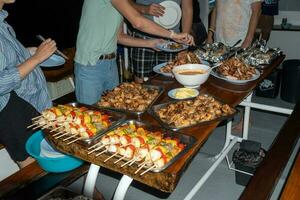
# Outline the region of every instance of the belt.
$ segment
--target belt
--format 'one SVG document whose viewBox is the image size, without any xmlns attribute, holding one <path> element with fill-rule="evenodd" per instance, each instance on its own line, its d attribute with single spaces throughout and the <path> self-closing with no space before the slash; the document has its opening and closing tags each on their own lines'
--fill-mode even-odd
<svg viewBox="0 0 300 200">
<path fill-rule="evenodd" d="M 99 58 L 99 60 L 110 60 L 116 58 L 116 54 L 114 52 L 109 54 L 103 55 L 102 54 Z"/>
</svg>

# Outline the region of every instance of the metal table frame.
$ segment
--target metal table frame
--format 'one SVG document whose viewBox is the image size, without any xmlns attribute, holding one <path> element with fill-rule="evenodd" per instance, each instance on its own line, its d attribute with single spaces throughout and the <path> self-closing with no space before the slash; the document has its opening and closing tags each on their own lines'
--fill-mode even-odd
<svg viewBox="0 0 300 200">
<path fill-rule="evenodd" d="M 233 135 L 231 131 L 232 127 L 232 120 L 228 120 L 226 127 L 226 135 L 224 145 L 222 149 L 219 154 L 213 157 L 214 162 L 210 168 L 206 172 L 186 196 L 183 200 L 191 200 L 201 187 L 214 171 L 227 155 L 229 151 L 233 148 L 236 143 L 240 142 L 245 139 L 248 139 L 250 112 L 251 108 L 254 108 L 265 111 L 271 111 L 277 113 L 286 114 L 290 115 L 293 110 L 279 107 L 260 104 L 252 102 L 252 97 L 253 93 L 249 93 L 251 94 L 241 102 L 239 105 L 245 107 L 244 116 L 244 121 L 243 132 L 241 137 Z M 84 186 L 84 195 L 89 197 L 93 197 L 94 188 L 95 188 L 96 181 L 100 167 L 94 164 L 91 164 Z M 132 178 L 126 175 L 123 175 L 117 187 L 114 195 L 113 200 L 123 200 L 130 185 L 133 180 Z"/>
</svg>

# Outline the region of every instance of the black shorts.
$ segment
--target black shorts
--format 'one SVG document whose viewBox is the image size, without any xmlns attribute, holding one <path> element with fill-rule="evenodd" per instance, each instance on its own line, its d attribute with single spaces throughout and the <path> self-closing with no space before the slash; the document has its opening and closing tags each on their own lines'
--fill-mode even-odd
<svg viewBox="0 0 300 200">
<path fill-rule="evenodd" d="M 26 127 L 31 124 L 31 119 L 36 116 L 40 115 L 38 111 L 30 104 L 21 98 L 17 96 L 15 92 L 11 92 L 10 100 L 3 110 L 0 113 L 0 143 L 4 145 L 7 151 L 11 157 L 14 161 L 23 161 L 29 156 L 26 151 L 25 146 L 27 140 L 32 134 L 34 132 Z"/>
</svg>

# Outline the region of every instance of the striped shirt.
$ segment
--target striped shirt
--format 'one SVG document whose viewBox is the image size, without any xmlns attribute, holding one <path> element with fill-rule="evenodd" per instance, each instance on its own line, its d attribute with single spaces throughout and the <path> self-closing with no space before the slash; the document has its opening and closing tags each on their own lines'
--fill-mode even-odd
<svg viewBox="0 0 300 200">
<path fill-rule="evenodd" d="M 14 91 L 20 97 L 29 103 L 33 106 L 40 112 L 49 107 L 52 106 L 52 103 L 48 92 L 45 78 L 42 71 L 38 65 L 31 73 L 30 73 L 23 79 L 21 79 L 17 66 L 23 62 L 30 57 L 30 53 L 16 38 L 15 33 L 12 28 L 5 22 L 5 18 L 9 15 L 6 11 L 0 9 L 0 112 L 6 106 L 9 100 L 10 96 L 10 92 Z"/>
</svg>

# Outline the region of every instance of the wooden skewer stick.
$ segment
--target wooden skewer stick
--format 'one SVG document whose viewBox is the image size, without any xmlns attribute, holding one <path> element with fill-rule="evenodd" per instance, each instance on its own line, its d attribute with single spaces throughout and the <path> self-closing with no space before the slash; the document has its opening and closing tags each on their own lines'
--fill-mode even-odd
<svg viewBox="0 0 300 200">
<path fill-rule="evenodd" d="M 33 130 L 43 127 L 45 124 L 41 125 L 39 125 L 32 128 Z"/>
<path fill-rule="evenodd" d="M 134 162 L 138 161 L 137 160 L 137 158 L 136 158 L 128 165 L 130 166 L 134 164 Z"/>
<path fill-rule="evenodd" d="M 64 131 L 66 130 L 61 130 L 63 131 L 60 131 L 52 135 L 54 137 L 59 135 L 66 132 Z"/>
<path fill-rule="evenodd" d="M 94 150 L 89 151 L 88 154 L 88 155 L 96 151 L 97 151 L 105 146 L 106 145 L 102 145 L 98 147 L 93 149 Z"/>
<path fill-rule="evenodd" d="M 145 163 L 144 161 L 142 165 L 140 165 L 140 167 L 133 173 L 136 174 L 147 164 L 146 160 Z"/>
<path fill-rule="evenodd" d="M 105 150 L 104 150 L 101 152 L 95 155 L 97 157 L 104 153 L 108 151 L 106 148 Z"/>
<path fill-rule="evenodd" d="M 153 165 L 140 174 L 141 176 L 148 172 L 149 171 L 156 167 L 156 165 Z"/>
<path fill-rule="evenodd" d="M 116 161 L 113 163 L 115 164 L 124 159 L 126 157 L 124 156 L 120 158 Z"/>
<path fill-rule="evenodd" d="M 129 160 L 120 166 L 123 167 L 128 164 L 135 161 L 136 159 L 137 158 L 132 158 L 134 159 Z"/>
<path fill-rule="evenodd" d="M 63 126 L 59 126 L 51 130 L 49 131 L 52 132 L 53 132 L 61 128 L 63 128 Z"/>
<path fill-rule="evenodd" d="M 115 153 L 104 160 L 104 162 L 106 162 L 110 159 L 117 155 L 118 153 L 119 152 L 115 152 Z"/>
<path fill-rule="evenodd" d="M 95 148 L 100 144 L 102 143 L 100 142 L 97 143 L 89 147 L 88 146 L 88 150 L 93 149 L 91 148 Z"/>
<path fill-rule="evenodd" d="M 28 126 L 26 127 L 29 128 L 30 128 L 39 124 L 39 122 L 36 122 L 32 124 Z"/>
<path fill-rule="evenodd" d="M 40 115 L 38 116 L 37 116 L 31 119 L 34 120 L 38 119 L 44 116 Z"/>
<path fill-rule="evenodd" d="M 71 144 L 81 139 L 84 139 L 81 137 L 80 137 L 76 138 L 76 139 L 71 141 L 67 143 L 67 145 Z"/>
<path fill-rule="evenodd" d="M 137 166 L 140 167 L 142 165 L 143 165 L 147 162 L 145 161 L 141 163 Z"/>
<path fill-rule="evenodd" d="M 54 138 L 57 139 L 58 139 L 64 136 L 71 134 L 72 133 L 66 132 L 65 133 L 60 135 Z"/>
<path fill-rule="evenodd" d="M 65 141 L 78 136 L 80 134 L 76 134 L 72 135 L 68 137 L 63 139 L 63 141 Z"/>
</svg>

